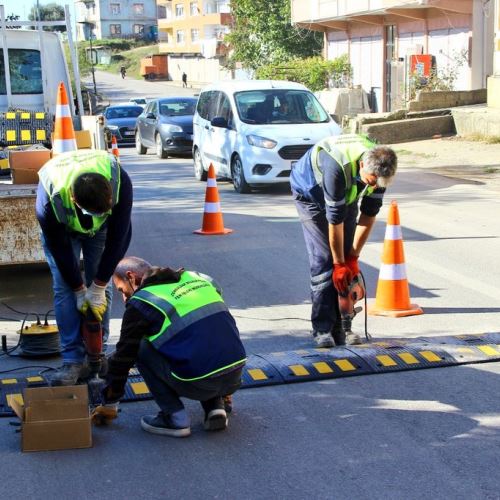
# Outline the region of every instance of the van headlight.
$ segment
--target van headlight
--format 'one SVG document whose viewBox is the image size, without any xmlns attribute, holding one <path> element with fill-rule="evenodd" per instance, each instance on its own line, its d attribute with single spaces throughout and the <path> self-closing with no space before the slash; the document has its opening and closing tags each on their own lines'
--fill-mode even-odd
<svg viewBox="0 0 500 500">
<path fill-rule="evenodd" d="M 106 126 L 109 130 L 114 131 L 118 130 L 119 127 L 115 125 L 108 125 Z"/>
<path fill-rule="evenodd" d="M 248 135 L 247 138 L 248 143 L 253 146 L 263 148 L 270 149 L 274 148 L 277 144 L 277 142 L 273 140 L 263 137 L 255 135 Z"/>
<path fill-rule="evenodd" d="M 166 132 L 166 133 L 181 132 L 183 131 L 181 127 L 177 125 L 166 124 L 162 124 L 161 126 L 162 130 Z"/>
</svg>

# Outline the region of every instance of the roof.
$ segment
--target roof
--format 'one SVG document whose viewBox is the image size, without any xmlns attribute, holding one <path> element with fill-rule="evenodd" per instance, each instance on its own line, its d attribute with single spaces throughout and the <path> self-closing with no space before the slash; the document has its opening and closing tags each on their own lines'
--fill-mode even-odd
<svg viewBox="0 0 500 500">
<path fill-rule="evenodd" d="M 284 89 L 305 90 L 309 90 L 304 85 L 294 82 L 283 80 L 228 80 L 226 81 L 221 81 L 208 85 L 202 89 L 202 91 L 213 90 L 221 90 L 223 89 L 229 92 L 235 92 L 255 90 L 265 90 L 273 88 Z"/>
</svg>

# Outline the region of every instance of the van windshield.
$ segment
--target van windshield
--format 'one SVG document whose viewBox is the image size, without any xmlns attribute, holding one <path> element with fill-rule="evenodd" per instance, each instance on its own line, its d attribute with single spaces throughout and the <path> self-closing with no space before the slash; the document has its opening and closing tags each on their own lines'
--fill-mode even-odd
<svg viewBox="0 0 500 500">
<path fill-rule="evenodd" d="M 257 90 L 237 92 L 234 96 L 238 113 L 241 120 L 246 123 L 253 124 L 299 124 L 322 123 L 328 122 L 331 119 L 316 98 L 311 92 L 303 90 L 270 89 L 268 90 Z"/>
<path fill-rule="evenodd" d="M 9 67 L 10 71 L 11 91 L 12 95 L 29 94 L 43 94 L 40 52 L 36 50 L 20 49 L 8 49 Z M 6 80 L 3 53 L 3 49 L 0 49 L 0 95 L 6 95 Z"/>
</svg>

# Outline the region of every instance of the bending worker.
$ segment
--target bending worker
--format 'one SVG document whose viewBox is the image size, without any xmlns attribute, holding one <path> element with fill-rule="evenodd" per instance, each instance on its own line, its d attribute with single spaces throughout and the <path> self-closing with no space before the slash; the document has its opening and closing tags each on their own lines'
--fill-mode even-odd
<svg viewBox="0 0 500 500">
<path fill-rule="evenodd" d="M 96 408 L 94 414 L 105 419 L 111 419 L 117 417 L 117 402 L 123 394 L 129 370 L 135 362 L 161 411 L 157 415 L 143 416 L 141 426 L 146 432 L 174 437 L 190 436 L 190 419 L 180 399 L 182 397 L 200 401 L 205 413 L 204 426 L 206 430 L 221 430 L 227 427 L 227 415 L 224 405 L 223 397 L 233 394 L 240 386 L 243 367 L 246 361 L 246 356 L 235 321 L 225 304 L 217 287 L 209 277 L 190 271 L 153 267 L 145 260 L 135 257 L 127 257 L 118 264 L 112 280 L 126 302 L 120 337 L 115 352 L 108 360 L 107 385 L 103 393 L 105 404 Z"/>
<path fill-rule="evenodd" d="M 55 313 L 61 339 L 63 366 L 50 378 L 51 385 L 71 385 L 86 375 L 85 350 L 80 332 L 81 314 L 89 308 L 97 319 L 102 322 L 105 341 L 109 333 L 109 313 L 111 302 L 111 289 L 107 286 L 117 264 L 127 251 L 131 237 L 132 185 L 129 176 L 120 166 L 116 157 L 100 150 L 86 150 L 59 154 L 39 171 L 40 182 L 37 191 L 36 214 L 41 227 L 42 244 L 53 278 Z M 80 270 L 80 258 L 83 254 L 84 279 Z"/>
<path fill-rule="evenodd" d="M 304 234 L 310 265 L 312 310 L 311 317 L 314 338 L 318 347 L 332 347 L 338 345 L 362 343 L 359 334 L 350 332 L 347 339 L 341 327 L 338 299 L 338 293 L 346 293 L 351 279 L 359 273 L 358 258 L 368 238 L 382 204 L 384 192 L 394 177 L 397 166 L 397 156 L 390 147 L 376 145 L 363 136 L 349 134 L 326 138 L 310 149 L 292 169 L 290 180 L 292 191 Z M 361 213 L 358 220 L 358 200 Z"/>
</svg>

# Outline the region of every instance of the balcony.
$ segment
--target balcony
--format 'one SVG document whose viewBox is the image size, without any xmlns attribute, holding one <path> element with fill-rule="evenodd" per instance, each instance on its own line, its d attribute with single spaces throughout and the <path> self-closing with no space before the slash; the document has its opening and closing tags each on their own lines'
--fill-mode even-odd
<svg viewBox="0 0 500 500">
<path fill-rule="evenodd" d="M 428 9 L 435 9 L 452 13 L 471 14 L 473 0 L 352 0 L 291 0 L 292 23 L 305 28 L 321 31 L 329 29 L 347 30 L 347 22 L 356 22 L 368 24 L 383 25 L 386 17 L 422 20 L 427 18 Z"/>
</svg>

